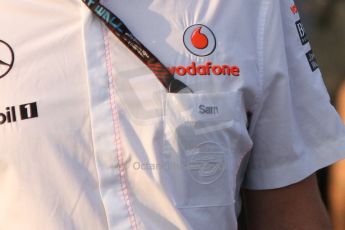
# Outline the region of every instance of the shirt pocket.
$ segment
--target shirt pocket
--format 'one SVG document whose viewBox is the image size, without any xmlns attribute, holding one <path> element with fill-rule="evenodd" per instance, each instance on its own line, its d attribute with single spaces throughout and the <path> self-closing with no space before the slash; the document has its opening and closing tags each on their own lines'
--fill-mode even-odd
<svg viewBox="0 0 345 230">
<path fill-rule="evenodd" d="M 203 93 L 201 94 L 167 94 L 164 109 L 164 123 L 165 129 L 164 148 L 161 160 L 166 167 L 163 171 L 162 182 L 170 197 L 176 206 L 181 208 L 188 207 L 200 207 L 233 205 L 235 201 L 236 183 L 237 174 L 243 157 L 250 149 L 252 145 L 246 127 L 247 117 L 242 97 L 242 93 Z"/>
</svg>

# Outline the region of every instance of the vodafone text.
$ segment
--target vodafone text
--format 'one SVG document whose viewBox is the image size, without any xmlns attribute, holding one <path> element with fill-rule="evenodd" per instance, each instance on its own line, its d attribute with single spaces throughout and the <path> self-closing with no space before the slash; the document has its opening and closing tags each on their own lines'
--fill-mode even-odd
<svg viewBox="0 0 345 230">
<path fill-rule="evenodd" d="M 185 75 L 194 76 L 213 76 L 211 75 L 219 76 L 223 75 L 224 76 L 232 76 L 236 77 L 240 76 L 240 69 L 238 66 L 234 65 L 233 66 L 224 64 L 222 65 L 215 65 L 211 62 L 207 62 L 204 64 L 198 65 L 194 62 L 192 62 L 192 64 L 188 66 L 177 66 L 169 67 L 169 71 L 173 74 L 176 74 L 180 76 L 187 76 Z"/>
</svg>

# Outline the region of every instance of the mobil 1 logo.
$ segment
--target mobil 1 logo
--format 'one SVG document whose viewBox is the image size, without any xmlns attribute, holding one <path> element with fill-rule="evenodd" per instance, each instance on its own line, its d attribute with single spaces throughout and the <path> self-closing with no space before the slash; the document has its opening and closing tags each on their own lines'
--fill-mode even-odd
<svg viewBox="0 0 345 230">
<path fill-rule="evenodd" d="M 37 102 L 33 102 L 31 103 L 24 104 L 17 106 L 10 106 L 5 108 L 4 111 L 0 111 L 0 125 L 2 125 L 30 119 L 36 118 L 40 115 L 38 115 L 38 111 Z"/>
<path fill-rule="evenodd" d="M 302 23 L 301 20 L 299 20 L 295 23 L 296 25 L 296 27 L 301 41 L 302 45 L 304 45 L 310 41 L 308 40 L 306 32 Z"/>
</svg>

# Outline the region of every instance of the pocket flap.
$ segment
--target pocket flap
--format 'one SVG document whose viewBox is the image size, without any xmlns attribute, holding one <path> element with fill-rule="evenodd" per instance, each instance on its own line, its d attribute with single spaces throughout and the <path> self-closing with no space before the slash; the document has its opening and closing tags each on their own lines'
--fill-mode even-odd
<svg viewBox="0 0 345 230">
<path fill-rule="evenodd" d="M 197 93 L 195 94 L 167 94 L 166 103 L 166 114 L 170 114 L 177 118 L 179 118 L 180 122 L 207 121 L 225 121 L 238 120 L 242 118 L 239 104 L 242 97 L 237 93 Z"/>
</svg>

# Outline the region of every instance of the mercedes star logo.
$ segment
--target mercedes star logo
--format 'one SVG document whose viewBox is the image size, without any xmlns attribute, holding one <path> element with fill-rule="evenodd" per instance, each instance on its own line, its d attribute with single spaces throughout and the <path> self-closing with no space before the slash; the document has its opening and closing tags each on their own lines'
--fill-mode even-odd
<svg viewBox="0 0 345 230">
<path fill-rule="evenodd" d="M 6 76 L 11 70 L 13 66 L 14 62 L 14 52 L 10 45 L 4 41 L 0 40 L 0 79 Z"/>
</svg>

